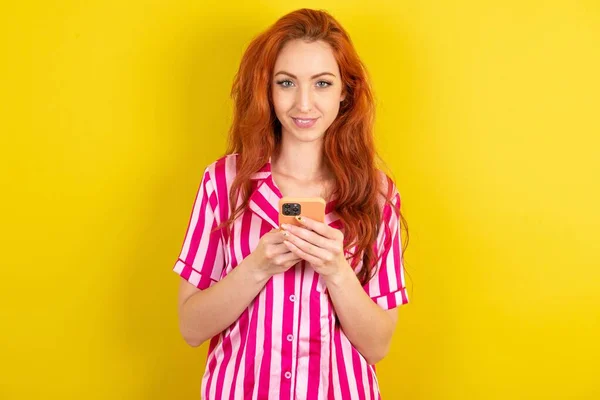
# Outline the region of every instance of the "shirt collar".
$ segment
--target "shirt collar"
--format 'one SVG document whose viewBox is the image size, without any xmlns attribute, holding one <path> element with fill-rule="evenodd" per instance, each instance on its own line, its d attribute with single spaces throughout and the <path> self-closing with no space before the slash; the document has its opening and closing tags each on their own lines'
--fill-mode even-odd
<svg viewBox="0 0 600 400">
<path fill-rule="evenodd" d="M 279 228 L 278 220 L 279 210 L 279 201 L 283 196 L 281 192 L 273 180 L 271 166 L 271 157 L 269 157 L 267 163 L 256 172 L 251 175 L 250 179 L 257 182 L 250 196 L 248 205 L 251 211 L 252 211 L 275 228 Z M 325 210 L 325 222 L 330 226 L 341 229 L 341 221 L 335 210 L 335 201 L 331 201 L 327 203 Z"/>
<path fill-rule="evenodd" d="M 264 180 L 270 177 L 271 175 L 271 156 L 269 156 L 267 163 L 262 167 L 258 171 L 251 175 L 250 179 L 253 180 Z"/>
</svg>

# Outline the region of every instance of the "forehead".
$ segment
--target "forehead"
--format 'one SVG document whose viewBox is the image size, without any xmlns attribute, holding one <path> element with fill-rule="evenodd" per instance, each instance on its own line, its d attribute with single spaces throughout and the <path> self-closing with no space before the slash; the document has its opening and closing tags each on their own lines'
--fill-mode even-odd
<svg viewBox="0 0 600 400">
<path fill-rule="evenodd" d="M 339 76 L 338 66 L 331 47 L 328 43 L 321 41 L 312 42 L 296 39 L 286 43 L 279 53 L 274 68 L 274 74 L 281 70 L 294 74 L 300 78 L 305 77 L 309 77 L 315 74 L 323 72 L 331 72 Z"/>
</svg>

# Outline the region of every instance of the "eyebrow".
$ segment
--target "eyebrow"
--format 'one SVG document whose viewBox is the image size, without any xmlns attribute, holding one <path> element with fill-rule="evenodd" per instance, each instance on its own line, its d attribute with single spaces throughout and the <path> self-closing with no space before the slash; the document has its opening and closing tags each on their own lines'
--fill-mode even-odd
<svg viewBox="0 0 600 400">
<path fill-rule="evenodd" d="M 321 76 L 326 75 L 330 75 L 334 77 L 335 79 L 335 75 L 333 73 L 327 72 L 323 72 L 312 76 L 311 79 L 314 79 Z M 280 71 L 276 73 L 275 76 L 280 74 L 284 74 L 289 76 L 295 79 L 297 79 L 298 78 L 294 75 L 288 72 L 284 71 Z"/>
</svg>

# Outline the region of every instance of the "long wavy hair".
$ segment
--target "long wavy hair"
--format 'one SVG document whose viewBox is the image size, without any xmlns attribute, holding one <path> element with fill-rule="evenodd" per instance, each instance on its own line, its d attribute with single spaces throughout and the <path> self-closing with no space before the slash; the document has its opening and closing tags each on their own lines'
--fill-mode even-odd
<svg viewBox="0 0 600 400">
<path fill-rule="evenodd" d="M 380 160 L 375 151 L 373 133 L 375 105 L 367 71 L 360 59 L 346 31 L 329 13 L 320 10 L 300 9 L 283 16 L 270 27 L 251 41 L 243 56 L 231 90 L 234 108 L 226 154 L 237 153 L 237 172 L 229 194 L 231 209 L 230 218 L 221 225 L 229 228 L 236 218 L 247 208 L 252 187 L 251 176 L 267 163 L 272 154 L 278 151 L 281 140 L 281 124 L 275 114 L 271 91 L 273 69 L 279 52 L 288 41 L 298 39 L 312 42 L 320 40 L 330 44 L 339 67 L 345 98 L 342 103 L 337 117 L 324 134 L 323 159 L 334 175 L 334 188 L 331 194 L 335 201 L 335 211 L 342 221 L 345 251 L 355 246 L 355 251 L 351 255 L 351 265 L 356 268 L 362 256 L 363 265 L 356 275 L 364 286 L 370 278 L 377 260 L 375 254 L 375 244 L 381 222 L 382 212 L 380 200 L 391 204 L 402 222 L 406 223 L 400 211 L 400 204 L 392 205 L 391 178 L 383 179 L 376 165 L 376 158 Z M 241 190 L 242 202 L 235 208 Z M 408 244 L 408 230 L 406 229 L 406 244 Z"/>
</svg>

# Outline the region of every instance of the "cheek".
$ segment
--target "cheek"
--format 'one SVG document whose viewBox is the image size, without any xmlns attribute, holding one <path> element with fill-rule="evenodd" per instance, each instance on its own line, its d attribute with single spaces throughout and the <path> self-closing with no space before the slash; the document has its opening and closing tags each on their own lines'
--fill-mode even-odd
<svg viewBox="0 0 600 400">
<path fill-rule="evenodd" d="M 326 105 L 327 112 L 333 119 L 338 114 L 340 106 L 339 95 L 333 95 L 327 98 Z"/>
<path fill-rule="evenodd" d="M 289 109 L 293 103 L 293 99 L 290 99 L 290 96 L 283 93 L 279 91 L 275 90 L 272 94 L 273 104 L 276 114 L 280 115 L 286 113 Z"/>
</svg>

